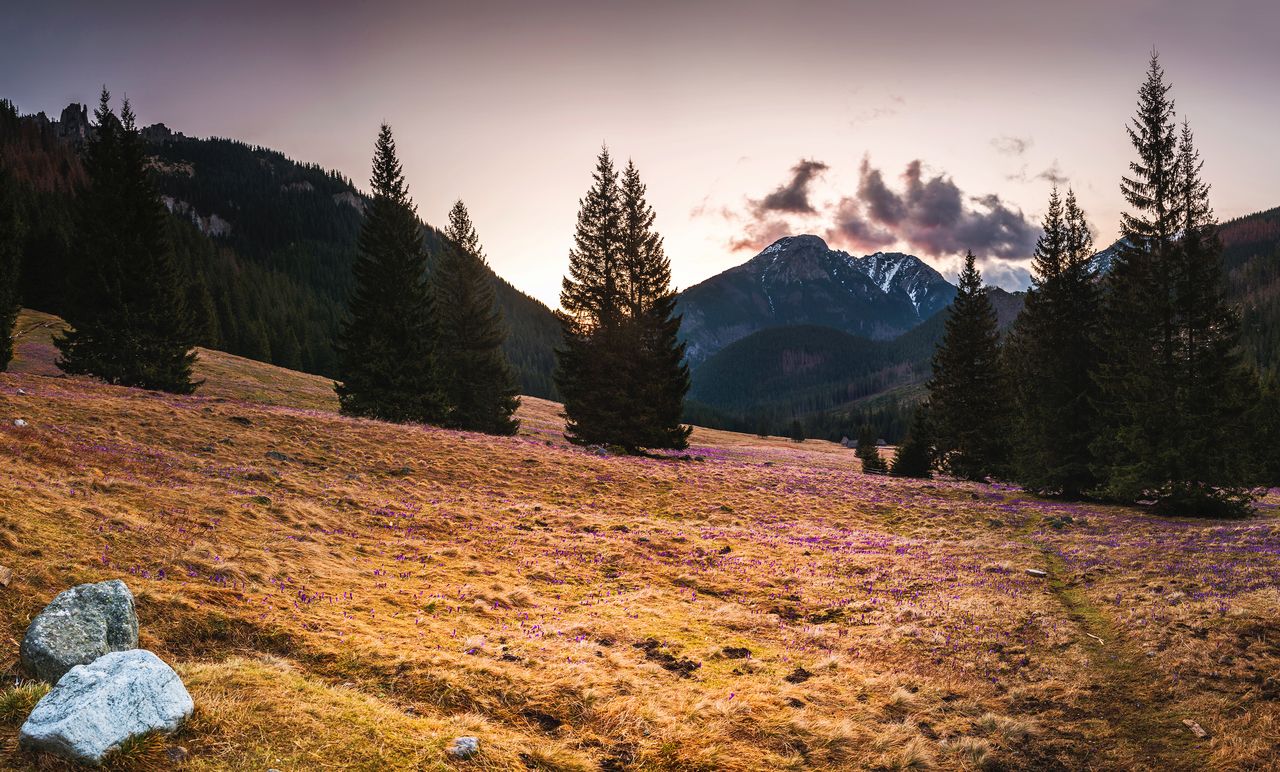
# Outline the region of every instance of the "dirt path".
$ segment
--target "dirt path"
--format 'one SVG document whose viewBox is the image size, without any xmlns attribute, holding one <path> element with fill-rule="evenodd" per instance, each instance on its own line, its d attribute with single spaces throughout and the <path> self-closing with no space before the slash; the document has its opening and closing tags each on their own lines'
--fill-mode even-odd
<svg viewBox="0 0 1280 772">
<path fill-rule="evenodd" d="M 1069 570 L 1060 556 L 1049 546 L 1036 542 L 1034 531 L 1041 525 L 1038 519 L 1020 529 L 1019 540 L 1040 551 L 1049 588 L 1081 631 L 1081 644 L 1087 654 L 1091 672 L 1080 676 L 1091 687 L 1077 707 L 1087 712 L 1086 720 L 1096 721 L 1109 728 L 1116 747 L 1098 748 L 1099 758 L 1089 760 L 1090 768 L 1112 768 L 1178 770 L 1202 770 L 1208 768 L 1205 740 L 1197 740 L 1182 720 L 1193 717 L 1177 712 L 1159 686 L 1160 675 L 1126 639 L 1118 626 L 1100 609 L 1091 602 L 1082 588 L 1071 584 Z"/>
</svg>

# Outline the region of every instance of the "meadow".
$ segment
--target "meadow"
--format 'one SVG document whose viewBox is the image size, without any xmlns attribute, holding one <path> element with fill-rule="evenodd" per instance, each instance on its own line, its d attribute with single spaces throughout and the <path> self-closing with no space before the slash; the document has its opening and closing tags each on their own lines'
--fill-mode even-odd
<svg viewBox="0 0 1280 772">
<path fill-rule="evenodd" d="M 327 380 L 202 350 L 195 397 L 175 397 L 58 376 L 49 340 L 56 318 L 24 312 L 14 373 L 0 374 L 0 561 L 14 576 L 0 591 L 0 766 L 59 770 L 61 762 L 17 749 L 17 729 L 41 689 L 22 683 L 17 646 L 31 617 L 60 590 L 81 582 L 123 577 L 137 596 L 143 644 L 179 669 L 198 710 L 177 736 L 139 743 L 114 763 L 122 769 L 170 769 L 169 749 L 182 745 L 189 770 L 432 769 L 648 770 L 923 769 L 1269 769 L 1280 746 L 1280 491 L 1271 491 L 1250 520 L 1164 519 L 1139 510 L 1039 500 L 1011 487 L 863 475 L 852 452 L 832 444 L 695 429 L 690 451 L 661 458 L 604 456 L 563 442 L 555 403 L 526 398 L 520 436 L 504 438 L 341 418 Z M 458 735 L 477 735 L 482 752 L 468 762 L 451 760 L 444 750 Z"/>
</svg>

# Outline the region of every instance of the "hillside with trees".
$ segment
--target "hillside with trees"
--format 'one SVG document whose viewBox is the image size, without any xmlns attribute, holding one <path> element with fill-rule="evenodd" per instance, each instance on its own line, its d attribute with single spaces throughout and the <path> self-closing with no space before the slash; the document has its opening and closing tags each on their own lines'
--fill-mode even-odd
<svg viewBox="0 0 1280 772">
<path fill-rule="evenodd" d="M 152 179 L 170 214 L 163 220 L 198 333 L 198 344 L 332 378 L 338 370 L 334 342 L 349 294 L 359 229 L 369 198 L 341 175 L 289 159 L 279 152 L 227 139 L 195 139 L 158 125 L 142 128 Z M 75 202 L 87 179 L 80 151 L 91 130 L 82 109 L 73 104 L 57 122 L 40 115 L 22 117 L 11 102 L 0 103 L 0 159 L 12 175 L 26 229 L 19 250 L 22 256 L 20 296 L 26 306 L 66 316 L 75 312 L 68 270 L 74 252 Z M 504 350 L 516 373 L 523 394 L 553 396 L 552 369 L 560 329 L 548 308 L 497 276 L 485 265 L 508 331 Z M 443 252 L 446 239 L 438 229 L 421 224 L 432 266 Z"/>
</svg>

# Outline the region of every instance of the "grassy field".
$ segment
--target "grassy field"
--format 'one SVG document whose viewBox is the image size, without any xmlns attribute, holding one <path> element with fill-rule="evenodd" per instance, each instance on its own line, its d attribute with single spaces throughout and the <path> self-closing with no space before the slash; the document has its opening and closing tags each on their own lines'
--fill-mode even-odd
<svg viewBox="0 0 1280 772">
<path fill-rule="evenodd" d="M 181 744 L 192 770 L 437 769 L 648 770 L 921 769 L 1275 769 L 1280 727 L 1280 492 L 1272 491 L 1253 520 L 1230 522 L 1159 518 L 1132 510 L 1041 501 L 1009 487 L 863 476 L 852 453 L 834 445 L 695 430 L 690 451 L 678 458 L 601 457 L 563 442 L 555 404 L 528 398 L 520 437 L 497 438 L 339 417 L 328 381 L 202 350 L 200 392 L 179 398 L 57 376 L 48 339 L 58 320 L 25 313 L 14 372 L 0 376 L 0 563 L 14 570 L 13 584 L 0 589 L 0 689 L 18 680 L 17 644 L 31 618 L 59 591 L 76 583 L 122 576 L 137 595 L 143 643 L 179 669 L 197 703 L 197 714 L 178 736 L 141 743 L 116 762 L 123 769 L 169 768 L 165 750 Z M 0 766 L 57 770 L 59 762 L 18 750 L 17 729 L 39 691 L 20 686 L 0 692 Z M 469 762 L 450 761 L 443 749 L 463 733 L 480 737 L 481 753 Z M 1183 721 L 1195 721 L 1210 734 L 1199 739 Z"/>
</svg>

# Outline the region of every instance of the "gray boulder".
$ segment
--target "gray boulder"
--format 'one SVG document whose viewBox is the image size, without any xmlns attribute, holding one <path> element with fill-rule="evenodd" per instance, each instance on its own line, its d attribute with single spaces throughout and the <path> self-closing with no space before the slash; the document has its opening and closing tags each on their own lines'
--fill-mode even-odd
<svg viewBox="0 0 1280 772">
<path fill-rule="evenodd" d="M 73 667 L 37 705 L 19 732 L 19 743 L 26 748 L 42 750 L 82 763 L 96 765 L 128 739 L 153 731 L 174 732 L 194 709 L 193 701 L 176 672 L 150 651 L 136 650 L 108 653 L 91 664 Z"/>
<path fill-rule="evenodd" d="M 106 653 L 134 649 L 138 646 L 138 626 L 133 597 L 127 586 L 119 579 L 93 584 L 85 584 L 62 592 L 33 620 L 19 649 L 23 666 L 40 679 L 54 684 L 74 666 L 93 662 Z"/>
</svg>

